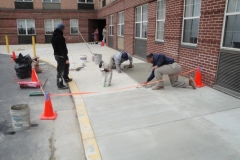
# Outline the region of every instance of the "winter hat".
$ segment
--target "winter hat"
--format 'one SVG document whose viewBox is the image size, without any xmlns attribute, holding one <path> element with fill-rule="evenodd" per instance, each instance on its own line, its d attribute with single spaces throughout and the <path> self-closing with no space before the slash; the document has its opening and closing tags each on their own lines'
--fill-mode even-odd
<svg viewBox="0 0 240 160">
<path fill-rule="evenodd" d="M 126 52 L 122 52 L 121 58 L 124 60 L 128 60 L 128 54 Z"/>
<path fill-rule="evenodd" d="M 63 23 L 59 23 L 56 28 L 60 30 L 63 30 L 65 27 Z"/>
</svg>

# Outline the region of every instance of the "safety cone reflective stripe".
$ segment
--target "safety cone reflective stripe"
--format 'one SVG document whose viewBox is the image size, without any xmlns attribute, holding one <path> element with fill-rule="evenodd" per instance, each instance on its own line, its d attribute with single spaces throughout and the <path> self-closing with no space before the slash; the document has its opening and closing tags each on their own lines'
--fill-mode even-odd
<svg viewBox="0 0 240 160">
<path fill-rule="evenodd" d="M 45 95 L 45 102 L 44 111 L 40 118 L 42 120 L 55 120 L 57 116 L 57 113 L 53 111 L 52 105 L 50 97 L 50 93 L 46 92 Z"/>
<path fill-rule="evenodd" d="M 202 83 L 202 78 L 200 68 L 199 66 L 197 69 L 196 67 L 196 72 L 195 79 L 196 87 L 200 88 L 206 85 Z"/>
</svg>

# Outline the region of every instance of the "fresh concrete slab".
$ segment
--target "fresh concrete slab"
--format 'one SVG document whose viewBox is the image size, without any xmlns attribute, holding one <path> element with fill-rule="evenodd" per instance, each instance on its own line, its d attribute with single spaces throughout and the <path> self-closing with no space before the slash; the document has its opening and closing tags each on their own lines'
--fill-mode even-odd
<svg viewBox="0 0 240 160">
<path fill-rule="evenodd" d="M 188 120 L 178 121 L 177 122 L 165 124 L 127 132 L 100 137 L 96 137 L 98 142 L 102 157 L 105 160 L 136 160 L 145 160 L 147 159 L 156 160 L 214 160 L 212 159 L 223 160 L 230 159 L 235 160 L 239 160 L 240 154 L 230 145 L 226 145 L 226 143 L 221 137 L 217 137 L 192 119 Z"/>
</svg>

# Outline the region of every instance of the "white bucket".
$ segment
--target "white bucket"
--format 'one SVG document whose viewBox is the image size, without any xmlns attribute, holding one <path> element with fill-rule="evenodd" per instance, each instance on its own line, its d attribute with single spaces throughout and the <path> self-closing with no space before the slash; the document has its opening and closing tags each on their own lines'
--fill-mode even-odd
<svg viewBox="0 0 240 160">
<path fill-rule="evenodd" d="M 10 110 L 10 114 L 12 119 L 12 124 L 15 132 L 20 131 L 25 130 L 31 127 L 30 120 L 30 109 L 28 105 L 29 104 L 16 104 L 18 105 L 13 105 Z"/>
<path fill-rule="evenodd" d="M 94 58 L 95 64 L 99 65 L 102 60 L 102 54 L 94 54 Z"/>
<path fill-rule="evenodd" d="M 87 60 L 87 56 L 85 55 L 81 55 L 80 57 L 80 61 L 81 63 L 85 63 Z"/>
</svg>

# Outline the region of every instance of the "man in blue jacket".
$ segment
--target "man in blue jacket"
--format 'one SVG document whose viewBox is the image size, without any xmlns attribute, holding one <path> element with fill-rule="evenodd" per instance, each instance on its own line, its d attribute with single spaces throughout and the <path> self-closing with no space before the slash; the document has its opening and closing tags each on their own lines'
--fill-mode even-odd
<svg viewBox="0 0 240 160">
<path fill-rule="evenodd" d="M 181 66 L 177 63 L 174 60 L 174 59 L 168 57 L 163 54 L 155 54 L 151 53 L 146 56 L 146 58 L 147 62 L 153 64 L 152 71 L 151 75 L 149 77 L 146 82 L 143 83 L 146 84 L 151 81 L 155 76 L 158 82 L 157 82 L 156 86 L 151 89 L 155 90 L 159 90 L 164 89 L 164 85 L 162 79 L 163 74 L 168 74 L 171 84 L 174 87 L 179 87 L 184 88 L 188 86 L 190 86 L 194 89 L 196 89 L 196 85 L 193 79 L 194 78 L 185 79 L 184 81 L 180 81 L 178 80 L 178 76 L 181 72 Z"/>
<path fill-rule="evenodd" d="M 68 77 L 69 71 L 69 67 L 68 50 L 66 44 L 65 39 L 63 36 L 63 32 L 65 27 L 63 23 L 59 23 L 53 33 L 52 40 L 51 38 L 52 46 L 54 51 L 54 55 L 57 62 L 57 83 L 58 89 L 68 89 L 68 87 L 63 84 L 63 78 L 66 83 L 72 81 L 72 79 Z"/>
</svg>

